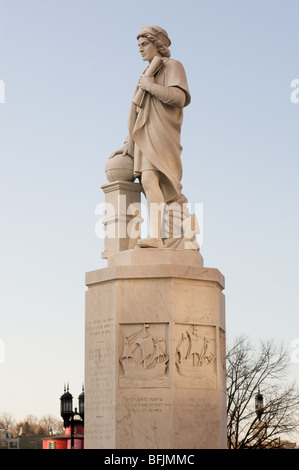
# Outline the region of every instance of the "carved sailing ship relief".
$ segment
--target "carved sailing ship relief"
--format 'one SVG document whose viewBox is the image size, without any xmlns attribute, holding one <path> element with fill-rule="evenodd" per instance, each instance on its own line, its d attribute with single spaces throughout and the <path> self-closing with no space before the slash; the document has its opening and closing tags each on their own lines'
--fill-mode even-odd
<svg viewBox="0 0 299 470">
<path fill-rule="evenodd" d="M 119 360 L 122 367 L 123 374 L 119 376 L 119 386 L 126 387 L 134 386 L 141 387 L 169 386 L 169 380 L 166 373 L 169 357 L 166 351 L 166 338 L 160 335 L 152 334 L 150 330 L 153 329 L 153 324 L 144 324 L 140 326 L 136 325 L 139 328 L 127 335 L 124 327 L 123 335 L 123 350 Z"/>
<path fill-rule="evenodd" d="M 216 378 L 215 361 L 216 357 L 215 336 L 214 328 L 194 324 L 192 325 L 180 325 L 181 329 L 175 353 L 175 363 L 179 377 L 176 384 L 180 386 L 185 385 L 201 388 L 214 388 L 216 384 Z"/>
</svg>

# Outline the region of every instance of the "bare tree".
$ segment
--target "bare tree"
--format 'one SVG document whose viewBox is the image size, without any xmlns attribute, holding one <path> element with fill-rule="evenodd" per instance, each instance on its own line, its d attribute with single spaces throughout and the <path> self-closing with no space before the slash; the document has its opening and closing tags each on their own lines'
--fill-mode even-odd
<svg viewBox="0 0 299 470">
<path fill-rule="evenodd" d="M 258 347 L 253 346 L 246 337 L 238 337 L 228 351 L 227 356 L 227 418 L 228 448 L 233 449 L 269 447 L 278 442 L 280 437 L 290 436 L 293 432 L 298 431 L 299 421 L 299 394 L 294 384 L 288 384 L 286 380 L 287 369 L 290 362 L 288 355 L 282 346 L 277 346 L 271 341 L 259 343 Z M 264 401 L 262 409 L 256 410 L 256 399 L 258 394 L 263 395 Z"/>
<path fill-rule="evenodd" d="M 58 419 L 54 416 L 50 414 L 44 416 L 40 419 L 40 423 L 46 431 L 47 435 L 51 435 L 52 433 L 56 434 L 58 432 L 62 433 L 63 429 L 63 423 L 62 419 Z"/>
<path fill-rule="evenodd" d="M 14 425 L 14 420 L 13 416 L 9 413 L 7 412 L 3 412 L 0 416 L 0 428 L 4 429 L 6 431 L 10 431 L 11 429 Z"/>
</svg>

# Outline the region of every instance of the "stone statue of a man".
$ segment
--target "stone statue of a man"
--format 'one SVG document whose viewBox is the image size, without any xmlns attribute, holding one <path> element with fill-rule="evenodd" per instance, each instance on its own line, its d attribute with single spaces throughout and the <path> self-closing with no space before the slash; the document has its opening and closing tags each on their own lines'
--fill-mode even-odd
<svg viewBox="0 0 299 470">
<path fill-rule="evenodd" d="M 138 82 L 134 94 L 129 116 L 128 125 L 129 133 L 122 148 L 113 153 L 110 158 L 120 153 L 131 155 L 134 159 L 134 176 L 140 179 L 147 201 L 150 217 L 150 233 L 149 237 L 138 242 L 139 247 L 154 247 L 158 248 L 177 247 L 183 248 L 181 242 L 185 237 L 183 232 L 181 236 L 168 236 L 175 219 L 172 213 L 170 225 L 168 217 L 167 236 L 159 217 L 152 217 L 153 207 L 167 208 L 174 204 L 181 208 L 187 201 L 182 192 L 181 178 L 182 172 L 180 135 L 183 118 L 183 110 L 191 101 L 185 70 L 179 61 L 171 59 L 169 48 L 171 42 L 166 31 L 157 26 L 144 26 L 137 37 L 139 49 L 143 60 L 149 62 L 149 66 L 144 72 Z M 178 219 L 181 226 L 186 215 L 182 209 Z M 137 95 L 143 93 L 142 99 L 138 102 Z M 192 248 L 197 249 L 196 241 Z M 153 66 L 157 61 L 157 66 Z"/>
</svg>

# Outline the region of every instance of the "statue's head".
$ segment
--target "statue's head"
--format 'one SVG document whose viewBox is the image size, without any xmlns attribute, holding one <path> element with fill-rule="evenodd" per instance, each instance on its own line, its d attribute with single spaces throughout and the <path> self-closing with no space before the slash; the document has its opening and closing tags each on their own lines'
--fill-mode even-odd
<svg viewBox="0 0 299 470">
<path fill-rule="evenodd" d="M 166 31 L 158 26 L 144 26 L 140 32 L 137 36 L 137 41 L 142 37 L 147 38 L 155 47 L 160 56 L 169 58 L 171 55 L 169 48 L 171 42 Z"/>
</svg>

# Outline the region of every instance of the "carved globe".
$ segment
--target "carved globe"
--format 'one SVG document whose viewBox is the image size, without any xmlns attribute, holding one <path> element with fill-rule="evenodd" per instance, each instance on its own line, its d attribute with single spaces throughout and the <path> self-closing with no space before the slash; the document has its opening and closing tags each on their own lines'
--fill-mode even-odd
<svg viewBox="0 0 299 470">
<path fill-rule="evenodd" d="M 113 157 L 108 159 L 105 169 L 106 176 L 109 182 L 113 182 L 119 180 L 131 182 L 134 181 L 133 166 L 133 157 L 127 155 L 118 154 Z"/>
</svg>

